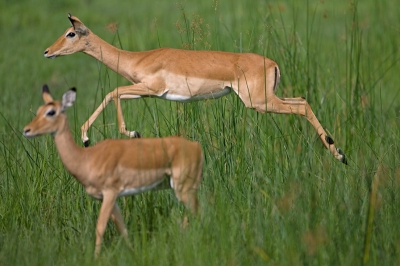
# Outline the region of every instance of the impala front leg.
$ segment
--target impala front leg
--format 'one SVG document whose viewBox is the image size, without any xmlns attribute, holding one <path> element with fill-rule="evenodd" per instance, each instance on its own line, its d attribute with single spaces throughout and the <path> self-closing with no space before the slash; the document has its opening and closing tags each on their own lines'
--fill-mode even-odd
<svg viewBox="0 0 400 266">
<path fill-rule="evenodd" d="M 119 132 L 131 138 L 139 138 L 140 134 L 136 131 L 127 131 L 125 123 L 121 105 L 121 99 L 137 99 L 143 96 L 147 96 L 156 95 L 155 93 L 150 90 L 145 84 L 141 83 L 140 84 L 136 84 L 129 86 L 125 86 L 116 88 L 113 92 L 113 99 L 116 106 L 118 122 Z"/>
<path fill-rule="evenodd" d="M 95 254 L 95 258 L 97 258 L 100 253 L 103 236 L 106 228 L 107 223 L 115 207 L 116 197 L 117 199 L 117 195 L 118 194 L 113 191 L 105 191 L 107 192 L 103 192 L 103 199 L 97 224 L 96 229 L 96 239 Z"/>
<path fill-rule="evenodd" d="M 85 147 L 88 147 L 89 145 L 89 139 L 87 135 L 87 133 L 90 127 L 96 119 L 104 109 L 113 99 L 113 92 L 109 92 L 111 93 L 108 93 L 102 102 L 95 111 L 86 122 L 82 125 L 81 130 L 81 135 L 82 143 L 83 141 Z"/>
<path fill-rule="evenodd" d="M 126 125 L 124 119 L 121 106 L 121 100 L 120 102 L 121 97 L 119 94 L 118 96 L 114 98 L 114 100 L 116 107 L 117 111 L 117 115 L 119 131 L 120 133 L 125 135 L 131 138 L 140 138 L 140 134 L 136 131 L 132 131 L 130 132 L 126 129 Z M 139 97 L 135 97 L 135 98 L 139 98 L 140 96 Z"/>
<path fill-rule="evenodd" d="M 111 101 L 115 102 L 117 110 L 119 132 L 130 137 L 140 137 L 139 133 L 135 131 L 127 132 L 122 111 L 120 101 L 120 99 L 134 99 L 139 98 L 143 95 L 149 95 L 149 91 L 144 88 L 147 87 L 137 84 L 132 86 L 119 87 L 114 90 L 106 95 L 102 102 L 95 111 L 86 122 L 82 125 L 81 130 L 81 138 L 83 143 L 85 147 L 89 147 L 89 139 L 87 135 L 88 130 L 97 118 L 105 108 Z"/>
</svg>

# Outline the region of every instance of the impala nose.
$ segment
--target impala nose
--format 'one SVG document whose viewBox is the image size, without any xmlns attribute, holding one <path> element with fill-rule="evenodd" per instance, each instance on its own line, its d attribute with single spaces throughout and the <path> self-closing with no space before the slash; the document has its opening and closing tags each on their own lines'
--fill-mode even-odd
<svg viewBox="0 0 400 266">
<path fill-rule="evenodd" d="M 25 128 L 23 134 L 25 136 L 29 135 L 28 134 L 31 130 L 29 128 Z"/>
<path fill-rule="evenodd" d="M 48 53 L 48 49 L 46 49 L 44 53 L 44 55 L 45 57 Z"/>
</svg>

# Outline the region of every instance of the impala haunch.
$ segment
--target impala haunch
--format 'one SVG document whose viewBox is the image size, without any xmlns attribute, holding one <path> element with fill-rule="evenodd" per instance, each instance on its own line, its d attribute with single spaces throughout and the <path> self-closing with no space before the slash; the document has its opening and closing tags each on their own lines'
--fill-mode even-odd
<svg viewBox="0 0 400 266">
<path fill-rule="evenodd" d="M 119 209 L 116 203 L 116 199 L 121 196 L 138 194 L 148 190 L 164 188 L 166 178 L 170 178 L 170 185 L 173 189 L 177 198 L 195 215 L 198 210 L 198 201 L 197 194 L 202 177 L 203 153 L 199 143 L 190 141 L 180 137 L 156 138 L 140 138 L 120 140 L 107 139 L 91 147 L 85 148 L 79 147 L 74 141 L 70 131 L 65 110 L 74 103 L 76 94 L 74 88 L 63 94 L 62 101 L 53 101 L 46 84 L 42 94 L 45 104 L 38 109 L 36 117 L 25 127 L 23 133 L 25 137 L 33 137 L 44 134 L 52 134 L 60 157 L 65 167 L 85 188 L 88 194 L 97 199 L 102 200 L 100 212 L 96 228 L 96 241 L 95 256 L 99 255 L 103 236 L 107 223 L 110 217 L 128 244 L 127 230 Z M 184 222 L 188 221 L 186 216 Z"/>
<path fill-rule="evenodd" d="M 119 87 L 107 94 L 103 101 L 81 128 L 83 143 L 88 146 L 87 131 L 98 116 L 110 102 L 114 100 L 117 110 L 119 132 L 131 137 L 138 135 L 136 131 L 127 131 L 120 103 L 120 99 L 135 99 L 143 97 L 156 97 L 173 101 L 186 102 L 221 97 L 233 91 L 238 95 L 246 107 L 254 109 L 261 113 L 294 114 L 305 116 L 315 129 L 323 144 L 335 158 L 346 164 L 346 159 L 341 150 L 335 147 L 333 139 L 327 135 L 305 98 L 280 98 L 274 95 L 280 79 L 280 73 L 277 63 L 263 56 L 250 53 L 235 53 L 215 51 L 196 51 L 164 48 L 141 52 L 132 52 L 119 49 L 106 42 L 97 36 L 76 17 L 68 13 L 68 18 L 72 26 L 68 28 L 65 32 L 55 43 L 45 50 L 44 56 L 50 58 L 82 52 L 95 58 L 117 73 L 129 80 L 133 85 Z"/>
</svg>

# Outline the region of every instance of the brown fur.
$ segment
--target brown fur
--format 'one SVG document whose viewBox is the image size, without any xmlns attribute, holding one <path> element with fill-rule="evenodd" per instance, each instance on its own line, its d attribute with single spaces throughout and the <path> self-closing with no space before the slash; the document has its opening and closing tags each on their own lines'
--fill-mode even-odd
<svg viewBox="0 0 400 266">
<path fill-rule="evenodd" d="M 111 216 L 119 231 L 128 242 L 127 231 L 115 199 L 135 189 L 137 195 L 142 189 L 147 190 L 151 188 L 157 189 L 168 175 L 171 179 L 176 196 L 193 214 L 197 214 L 199 204 L 197 194 L 202 177 L 203 153 L 199 143 L 190 141 L 180 137 L 154 138 L 144 138 L 124 140 L 115 140 L 109 139 L 98 143 L 94 146 L 87 148 L 82 148 L 76 145 L 70 132 L 64 109 L 72 104 L 75 99 L 75 91 L 69 91 L 64 95 L 62 102 L 54 101 L 48 91 L 44 86 L 43 97 L 46 104 L 38 108 L 37 115 L 24 129 L 24 134 L 27 138 L 49 133 L 53 134 L 55 143 L 61 159 L 66 168 L 85 188 L 88 194 L 95 198 L 102 200 L 102 205 L 96 229 L 96 256 L 100 251 L 100 247 L 107 222 Z"/>
<path fill-rule="evenodd" d="M 121 50 L 109 44 L 94 34 L 76 17 L 68 15 L 72 25 L 58 40 L 45 51 L 45 56 L 49 58 L 83 52 L 95 58 L 130 81 L 134 85 L 119 87 L 109 93 L 100 105 L 82 127 L 82 141 L 88 142 L 87 132 L 89 128 L 106 106 L 113 100 L 116 105 L 120 133 L 133 137 L 135 131 L 129 132 L 126 128 L 119 99 L 132 99 L 149 96 L 185 102 L 208 98 L 216 98 L 225 95 L 228 90 L 223 90 L 230 87 L 240 98 L 246 107 L 254 109 L 261 113 L 269 112 L 283 114 L 294 114 L 305 116 L 317 132 L 324 146 L 340 161 L 346 162 L 345 156 L 333 144 L 329 144 L 326 140 L 327 135 L 306 100 L 302 98 L 279 98 L 274 94 L 280 78 L 279 68 L 275 62 L 260 55 L 248 53 L 234 53 L 214 51 L 194 51 L 165 48 L 142 52 L 132 52 Z M 69 34 L 76 35 L 68 38 Z"/>
</svg>

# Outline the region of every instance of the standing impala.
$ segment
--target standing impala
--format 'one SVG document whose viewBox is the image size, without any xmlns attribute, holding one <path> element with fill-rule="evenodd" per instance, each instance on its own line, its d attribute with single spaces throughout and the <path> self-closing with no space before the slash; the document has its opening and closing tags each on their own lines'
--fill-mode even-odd
<svg viewBox="0 0 400 266">
<path fill-rule="evenodd" d="M 94 146 L 85 149 L 76 145 L 70 132 L 65 110 L 74 103 L 76 94 L 75 89 L 71 89 L 64 94 L 61 102 L 53 100 L 46 85 L 43 88 L 43 97 L 45 104 L 38 109 L 36 117 L 24 128 L 24 137 L 33 137 L 47 133 L 52 134 L 61 159 L 66 168 L 85 188 L 88 194 L 97 199 L 103 200 L 96 228 L 96 241 L 95 256 L 99 255 L 103 235 L 110 216 L 118 230 L 129 244 L 126 227 L 116 202 L 117 197 L 137 194 L 152 189 L 163 188 L 163 181 L 168 175 L 170 178 L 170 185 L 174 190 L 177 198 L 196 215 L 198 207 L 197 193 L 202 177 L 203 153 L 199 143 L 186 140 L 180 137 L 158 138 L 143 138 L 120 140 L 113 140 L 109 139 L 98 143 Z M 188 221 L 186 216 L 184 222 Z"/>
<path fill-rule="evenodd" d="M 82 140 L 87 147 L 88 143 L 87 131 L 98 116 L 111 101 L 115 102 L 117 110 L 119 132 L 131 137 L 138 135 L 135 131 L 129 132 L 126 128 L 119 99 L 134 99 L 144 97 L 156 97 L 173 101 L 186 102 L 221 97 L 233 91 L 240 97 L 246 107 L 254 109 L 261 113 L 269 112 L 283 114 L 295 114 L 305 116 L 317 132 L 324 146 L 341 162 L 347 163 L 345 156 L 340 149 L 335 148 L 333 139 L 327 135 L 307 102 L 304 98 L 280 98 L 275 95 L 275 91 L 279 82 L 280 76 L 279 68 L 275 62 L 260 55 L 248 53 L 234 53 L 214 51 L 194 51 L 165 48 L 141 52 L 132 52 L 121 50 L 109 44 L 97 36 L 81 22 L 78 18 L 68 14 L 69 19 L 72 25 L 54 44 L 45 50 L 44 57 L 51 58 L 81 52 L 85 53 L 104 63 L 108 67 L 128 80 L 134 85 L 119 87 L 107 94 L 103 101 L 81 128 L 82 134 Z"/>
</svg>

